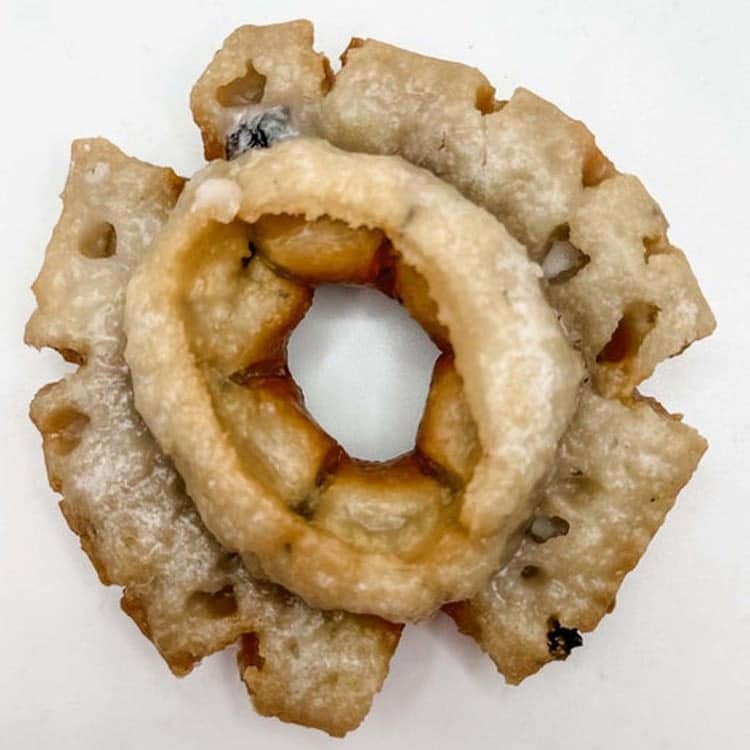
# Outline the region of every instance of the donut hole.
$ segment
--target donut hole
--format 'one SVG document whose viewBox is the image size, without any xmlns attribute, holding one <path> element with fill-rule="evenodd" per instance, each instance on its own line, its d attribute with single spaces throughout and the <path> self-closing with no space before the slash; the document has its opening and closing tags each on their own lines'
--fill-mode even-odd
<svg viewBox="0 0 750 750">
<path fill-rule="evenodd" d="M 82 233 L 79 243 L 79 250 L 82 255 L 88 258 L 95 259 L 101 259 L 111 257 L 116 253 L 117 245 L 117 234 L 114 226 L 110 223 L 106 221 L 98 221 L 88 226 Z"/>
<path fill-rule="evenodd" d="M 296 215 L 265 215 L 250 226 L 240 221 L 210 225 L 185 258 L 186 285 L 183 311 L 193 352 L 206 377 L 216 414 L 246 466 L 294 512 L 306 520 L 314 520 L 318 505 L 318 491 L 350 456 L 369 461 L 381 461 L 412 450 L 430 382 L 431 368 L 438 351 L 425 333 L 403 308 L 380 292 L 363 286 L 342 286 L 345 281 L 382 286 L 384 291 L 393 292 L 389 270 L 397 261 L 390 243 L 379 230 L 354 228 L 324 216 L 312 222 Z M 335 287 L 325 283 L 316 292 L 312 312 L 302 320 L 321 277 L 339 282 Z M 399 537 L 397 546 L 412 549 L 412 542 Z M 294 329 L 288 349 L 286 339 Z"/>
<path fill-rule="evenodd" d="M 386 460 L 412 449 L 429 388 L 432 368 L 439 351 L 424 331 L 403 308 L 379 292 L 368 288 L 325 285 L 316 291 L 311 309 L 290 337 L 288 348 L 288 365 L 293 377 L 303 390 L 306 408 L 324 429 L 335 438 L 350 455 L 367 460 Z"/>
<path fill-rule="evenodd" d="M 602 364 L 625 365 L 635 358 L 644 340 L 656 325 L 659 309 L 656 305 L 640 301 L 627 306 L 611 337 L 595 359 L 597 363 Z"/>
<path fill-rule="evenodd" d="M 220 105 L 224 107 L 246 106 L 259 103 L 262 99 L 266 84 L 266 77 L 258 72 L 253 66 L 252 61 L 247 60 L 245 73 L 225 85 L 219 87 L 216 92 L 216 98 Z"/>
<path fill-rule="evenodd" d="M 197 591 L 191 594 L 188 600 L 188 608 L 210 618 L 215 620 L 222 619 L 235 615 L 238 610 L 238 602 L 232 585 L 229 584 L 215 591 Z"/>
</svg>

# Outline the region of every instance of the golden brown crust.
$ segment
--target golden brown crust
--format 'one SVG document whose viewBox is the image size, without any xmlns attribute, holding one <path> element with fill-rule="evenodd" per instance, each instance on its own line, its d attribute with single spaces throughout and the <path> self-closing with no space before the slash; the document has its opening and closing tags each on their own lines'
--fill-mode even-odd
<svg viewBox="0 0 750 750">
<path fill-rule="evenodd" d="M 126 283 L 171 209 L 184 183 L 171 170 L 154 167 L 128 157 L 104 140 L 75 141 L 69 177 L 63 195 L 64 207 L 34 289 L 38 306 L 27 327 L 26 338 L 34 347 L 53 346 L 83 363 L 76 373 L 41 389 L 32 404 L 30 415 L 42 434 L 50 484 L 64 496 L 60 507 L 103 582 L 124 586 L 122 608 L 154 643 L 175 674 L 184 675 L 203 657 L 230 644 L 242 634 L 254 631 L 267 660 L 252 676 L 261 712 L 304 723 L 338 735 L 360 724 L 383 681 L 398 637 L 390 623 L 340 613 L 322 616 L 282 590 L 251 578 L 237 557 L 223 551 L 201 523 L 181 480 L 135 412 L 128 370 L 123 359 L 124 338 L 122 318 Z M 285 678 L 296 680 L 283 697 L 281 687 Z M 310 667 L 306 673 L 297 668 L 301 659 Z"/>
</svg>

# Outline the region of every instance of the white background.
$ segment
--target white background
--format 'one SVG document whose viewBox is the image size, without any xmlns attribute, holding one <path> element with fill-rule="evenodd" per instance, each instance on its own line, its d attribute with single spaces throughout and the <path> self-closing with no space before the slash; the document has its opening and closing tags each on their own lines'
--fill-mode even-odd
<svg viewBox="0 0 750 750">
<path fill-rule="evenodd" d="M 750 66 L 747 41 L 750 16 L 746 2 L 408 2 L 155 2 L 41 2 L 0 1 L 0 221 L 2 245 L 0 312 L 0 477 L 0 747 L 6 750 L 33 748 L 389 748 L 562 748 L 623 750 L 660 748 L 741 750 L 750 746 L 750 640 L 750 521 L 748 475 L 750 458 L 749 189 Z M 188 90 L 226 34 L 241 23 L 285 20 L 308 15 L 317 23 L 317 46 L 335 58 L 355 34 L 478 65 L 496 85 L 502 99 L 522 83 L 586 122 L 619 168 L 639 175 L 670 217 L 672 241 L 686 250 L 719 321 L 718 333 L 663 366 L 644 388 L 706 434 L 712 447 L 637 571 L 625 581 L 616 610 L 565 664 L 553 664 L 518 688 L 506 687 L 487 659 L 444 618 L 407 630 L 385 686 L 363 727 L 340 744 L 318 733 L 255 716 L 235 673 L 233 653 L 218 654 L 182 681 L 172 678 L 152 647 L 118 609 L 118 590 L 102 588 L 59 513 L 44 474 L 39 437 L 26 418 L 33 391 L 66 370 L 53 353 L 40 354 L 21 346 L 22 328 L 34 305 L 29 289 L 57 214 L 72 137 L 103 134 L 133 155 L 190 173 L 201 165 L 200 142 L 187 108 Z M 411 439 L 422 396 L 417 386 L 390 420 L 374 421 L 383 397 L 426 370 L 429 350 L 411 343 L 407 329 L 391 340 L 387 327 L 362 322 L 377 305 L 353 295 L 343 308 L 331 297 L 316 315 L 323 325 L 339 307 L 361 321 L 329 349 L 328 368 L 339 371 L 336 400 L 319 391 L 315 409 L 340 436 L 373 419 L 363 450 L 390 455 Z M 365 330 L 370 342 L 357 366 L 345 348 Z M 359 400 L 360 416 L 333 408 L 344 390 Z M 298 369 L 311 374 L 311 347 L 298 346 Z"/>
</svg>

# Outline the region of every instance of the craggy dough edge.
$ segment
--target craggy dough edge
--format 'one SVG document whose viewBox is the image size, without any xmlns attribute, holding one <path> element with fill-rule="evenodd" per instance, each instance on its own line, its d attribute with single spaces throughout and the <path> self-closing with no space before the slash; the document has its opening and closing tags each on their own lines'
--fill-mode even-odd
<svg viewBox="0 0 750 750">
<path fill-rule="evenodd" d="M 566 659 L 572 649 L 582 644 L 581 632 L 591 631 L 614 608 L 616 594 L 626 574 L 635 567 L 707 448 L 707 442 L 678 416 L 668 414 L 656 401 L 639 397 L 628 405 L 600 397 L 587 389 L 569 431 L 561 442 L 554 471 L 543 492 L 536 516 L 569 525 L 568 531 L 545 541 L 528 532 L 513 559 L 494 578 L 487 588 L 473 599 L 445 607 L 461 631 L 475 639 L 510 683 L 517 684 L 552 660 Z"/>
<path fill-rule="evenodd" d="M 34 289 L 38 305 L 26 329 L 26 340 L 31 346 L 50 346 L 80 366 L 76 372 L 41 389 L 31 405 L 31 417 L 41 432 L 50 485 L 63 495 L 60 508 L 104 584 L 123 585 L 122 608 L 154 644 L 176 676 L 187 674 L 200 659 L 242 638 L 240 671 L 258 711 L 340 736 L 359 725 L 384 681 L 401 629 L 384 621 L 340 612 L 319 613 L 276 586 L 252 579 L 237 557 L 227 554 L 206 531 L 170 462 L 163 456 L 134 409 L 128 371 L 123 359 L 122 307 L 128 278 L 164 222 L 184 183 L 174 172 L 131 159 L 103 139 L 74 141 L 69 175 L 63 195 L 63 209 Z M 248 658 L 250 643 L 254 643 L 253 658 Z"/>
<path fill-rule="evenodd" d="M 313 25 L 306 20 L 267 26 L 241 26 L 229 36 L 192 89 L 191 102 L 194 118 L 202 133 L 207 160 L 224 156 L 224 134 L 232 121 L 216 92 L 253 70 L 248 100 L 253 106 L 288 106 L 303 134 L 322 136 L 338 147 L 360 152 L 398 154 L 454 184 L 468 197 L 494 214 L 537 260 L 542 260 L 556 238 L 567 237 L 587 263 L 573 278 L 550 286 L 549 294 L 573 340 L 583 353 L 597 389 L 602 395 L 628 397 L 663 359 L 677 354 L 715 329 L 715 321 L 683 253 L 668 242 L 666 221 L 660 209 L 635 177 L 619 174 L 598 148 L 588 128 L 522 87 L 507 101 L 496 101 L 494 88 L 479 70 L 460 64 L 431 58 L 372 40 L 353 39 L 342 57 L 343 68 L 334 77 L 325 57 L 313 50 Z"/>
</svg>

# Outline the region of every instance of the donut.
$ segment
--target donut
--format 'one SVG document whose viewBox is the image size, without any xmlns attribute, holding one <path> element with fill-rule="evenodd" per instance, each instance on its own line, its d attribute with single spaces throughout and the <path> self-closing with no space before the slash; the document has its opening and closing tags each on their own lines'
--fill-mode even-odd
<svg viewBox="0 0 750 750">
<path fill-rule="evenodd" d="M 429 58 L 373 40 L 352 39 L 337 74 L 315 49 L 309 21 L 241 27 L 230 35 L 192 89 L 191 108 L 210 164 L 187 183 L 172 171 L 130 158 L 102 139 L 75 141 L 60 215 L 34 288 L 37 306 L 25 332 L 29 345 L 54 348 L 78 370 L 37 393 L 30 414 L 41 433 L 50 486 L 62 495 L 61 510 L 104 583 L 123 586 L 122 606 L 178 676 L 188 673 L 202 658 L 236 642 L 239 672 L 258 712 L 341 736 L 362 722 L 389 669 L 404 621 L 421 620 L 440 606 L 488 654 L 507 681 L 515 685 L 550 661 L 565 659 L 612 608 L 623 577 L 636 565 L 708 446 L 702 436 L 638 389 L 658 364 L 711 332 L 716 324 L 683 253 L 669 242 L 665 215 L 637 178 L 618 171 L 584 125 L 524 88 L 502 101 L 482 72 L 464 65 Z M 312 419 L 286 366 L 285 339 L 310 306 L 316 286 L 326 283 L 369 284 L 403 304 L 441 349 L 413 451 L 388 463 L 352 459 Z"/>
<path fill-rule="evenodd" d="M 266 149 L 252 150 L 230 162 L 216 161 L 189 182 L 158 239 L 129 284 L 125 320 L 128 342 L 126 353 L 138 408 L 163 449 L 172 457 L 205 524 L 227 549 L 252 554 L 268 577 L 299 595 L 311 606 L 377 615 L 396 622 L 422 619 L 445 603 L 475 595 L 510 554 L 531 512 L 530 492 L 547 471 L 574 410 L 582 370 L 539 286 L 541 271 L 495 219 L 429 173 L 396 158 L 350 154 L 315 139 L 295 138 Z M 353 461 L 294 404 L 296 390 L 285 366 L 283 341 L 309 305 L 310 289 L 301 280 L 367 282 L 389 277 L 390 255 L 415 270 L 427 284 L 463 383 L 480 446 L 469 475 L 454 475 L 429 465 L 419 450 L 390 464 L 363 464 Z M 308 221 L 285 229 L 288 215 Z"/>
</svg>

